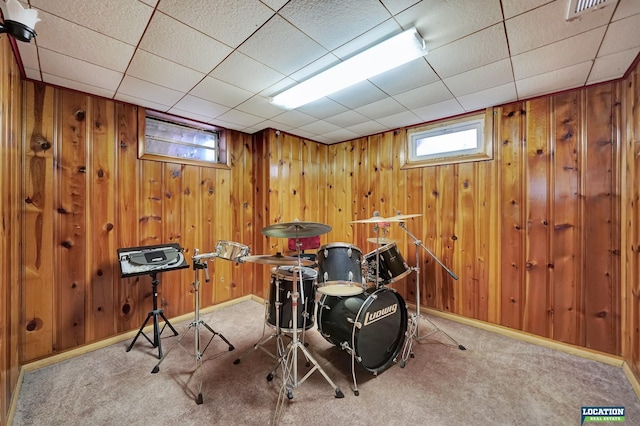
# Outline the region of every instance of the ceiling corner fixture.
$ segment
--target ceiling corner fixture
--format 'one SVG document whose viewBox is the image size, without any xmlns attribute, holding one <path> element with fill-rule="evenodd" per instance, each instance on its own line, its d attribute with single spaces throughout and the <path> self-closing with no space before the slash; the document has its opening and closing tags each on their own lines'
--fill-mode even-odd
<svg viewBox="0 0 640 426">
<path fill-rule="evenodd" d="M 420 36 L 415 28 L 411 28 L 376 45 L 286 90 L 271 99 L 271 103 L 282 108 L 293 109 L 343 89 L 421 57 L 428 53 L 425 42 Z"/>
<path fill-rule="evenodd" d="M 35 24 L 41 20 L 37 17 L 38 11 L 34 9 L 26 9 L 16 0 L 9 0 L 0 3 L 5 18 L 4 23 L 0 23 L 0 33 L 6 33 L 21 41 L 29 43 L 36 34 L 34 30 Z"/>
</svg>

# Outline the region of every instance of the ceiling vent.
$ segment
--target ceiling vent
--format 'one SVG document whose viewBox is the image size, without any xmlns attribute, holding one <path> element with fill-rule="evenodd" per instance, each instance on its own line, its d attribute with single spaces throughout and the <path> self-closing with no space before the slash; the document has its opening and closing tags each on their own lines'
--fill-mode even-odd
<svg viewBox="0 0 640 426">
<path fill-rule="evenodd" d="M 615 5 L 618 0 L 569 0 L 569 7 L 566 21 L 571 21 L 580 18 L 584 14 L 593 11 L 598 10 L 610 5 Z"/>
</svg>

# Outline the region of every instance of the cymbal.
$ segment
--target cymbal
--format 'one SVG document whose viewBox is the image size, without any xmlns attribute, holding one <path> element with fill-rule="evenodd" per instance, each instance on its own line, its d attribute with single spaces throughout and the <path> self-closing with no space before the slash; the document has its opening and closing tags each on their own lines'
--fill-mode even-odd
<svg viewBox="0 0 640 426">
<path fill-rule="evenodd" d="M 300 259 L 296 257 L 284 256 L 279 252 L 274 255 L 255 255 L 242 257 L 239 259 L 243 262 L 277 265 L 282 266 L 291 265 L 293 266 L 298 265 L 298 261 L 301 266 L 309 266 L 315 263 L 307 259 Z"/>
<path fill-rule="evenodd" d="M 274 224 L 263 228 L 261 232 L 266 236 L 284 238 L 311 237 L 321 235 L 327 233 L 332 230 L 331 226 L 320 223 L 310 222 L 295 221 L 293 222 L 287 222 Z"/>
<path fill-rule="evenodd" d="M 398 215 L 388 218 L 388 221 L 403 221 L 406 219 L 423 216 L 421 215 L 423 214 L 407 214 L 403 215 Z"/>
<path fill-rule="evenodd" d="M 372 237 L 367 239 L 368 242 L 381 245 L 384 245 L 397 242 L 396 240 L 390 239 L 385 237 L 379 238 Z"/>
<path fill-rule="evenodd" d="M 400 220 L 390 220 L 390 218 L 386 218 L 379 216 L 374 216 L 367 219 L 355 220 L 348 223 L 380 223 L 393 222 L 397 222 Z"/>
</svg>

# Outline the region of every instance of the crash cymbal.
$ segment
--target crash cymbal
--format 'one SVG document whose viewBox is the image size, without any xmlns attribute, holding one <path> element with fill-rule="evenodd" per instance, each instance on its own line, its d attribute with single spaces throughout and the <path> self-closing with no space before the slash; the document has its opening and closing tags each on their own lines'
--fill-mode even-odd
<svg viewBox="0 0 640 426">
<path fill-rule="evenodd" d="M 372 237 L 367 239 L 368 242 L 381 245 L 384 245 L 392 243 L 396 243 L 397 241 L 392 239 L 386 238 L 385 237 L 379 238 Z"/>
<path fill-rule="evenodd" d="M 387 219 L 389 221 L 403 221 L 410 218 L 419 217 L 423 215 L 421 214 L 407 214 L 403 215 L 399 215 L 393 216 Z"/>
<path fill-rule="evenodd" d="M 295 221 L 293 222 L 277 223 L 263 228 L 261 232 L 266 236 L 282 238 L 310 237 L 317 236 L 327 233 L 332 230 L 331 226 L 320 223 L 310 222 Z"/>
<path fill-rule="evenodd" d="M 255 255 L 242 257 L 240 258 L 241 262 L 247 262 L 254 263 L 275 265 L 282 266 L 291 265 L 293 266 L 298 265 L 298 261 L 301 266 L 308 266 L 313 265 L 314 262 L 306 259 L 300 259 L 296 257 L 284 256 L 279 252 L 274 255 Z"/>
</svg>

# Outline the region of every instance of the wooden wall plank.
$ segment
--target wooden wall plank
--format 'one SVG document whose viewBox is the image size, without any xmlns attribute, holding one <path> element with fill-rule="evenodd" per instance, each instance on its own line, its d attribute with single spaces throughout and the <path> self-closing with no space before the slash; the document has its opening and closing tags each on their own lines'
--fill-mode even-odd
<svg viewBox="0 0 640 426">
<path fill-rule="evenodd" d="M 57 245 L 55 250 L 56 272 L 56 330 L 54 347 L 58 350 L 72 348 L 85 343 L 85 299 L 87 290 L 86 275 L 87 246 L 86 241 L 87 156 L 86 158 L 88 128 L 87 121 L 88 100 L 86 96 L 73 92 L 64 92 L 61 97 L 58 112 L 60 117 L 59 136 L 60 143 L 56 153 L 56 172 L 59 184 L 55 192 L 55 202 L 57 214 L 55 221 L 56 230 L 54 234 Z"/>
<path fill-rule="evenodd" d="M 554 257 L 552 264 L 553 300 L 553 338 L 562 342 L 580 345 L 579 332 L 579 314 L 578 291 L 582 280 L 581 265 L 582 252 L 580 245 L 580 173 L 578 137 L 578 131 L 580 124 L 578 113 L 578 103 L 579 93 L 571 92 L 554 96 L 553 101 L 554 145 L 555 149 L 552 166 L 555 179 L 553 198 L 554 207 L 552 246 Z"/>
<path fill-rule="evenodd" d="M 525 182 L 527 195 L 526 212 L 525 282 L 524 284 L 523 329 L 528 332 L 547 337 L 551 336 L 550 317 L 548 267 L 550 260 L 548 252 L 548 246 L 550 231 L 548 214 L 550 197 L 549 192 L 549 179 L 551 156 L 551 150 L 549 144 L 550 124 L 549 126 L 551 104 L 549 98 L 540 98 L 526 103 L 527 126 L 526 131 L 526 178 Z"/>
<path fill-rule="evenodd" d="M 523 302 L 523 270 L 525 266 L 523 241 L 524 231 L 523 215 L 526 198 L 523 192 L 523 144 L 524 136 L 522 132 L 523 110 L 524 106 L 520 102 L 504 106 L 501 110 L 499 134 L 496 138 L 497 146 L 501 153 L 500 201 L 499 206 L 502 216 L 501 244 L 503 251 L 501 270 L 501 325 L 517 329 L 521 329 Z"/>
<path fill-rule="evenodd" d="M 612 223 L 617 221 L 613 218 L 615 189 L 612 175 L 614 158 L 618 155 L 617 147 L 614 141 L 615 131 L 613 120 L 614 105 L 617 101 L 614 96 L 612 84 L 603 84 L 585 90 L 587 107 L 581 108 L 585 112 L 586 160 L 584 167 L 585 184 L 584 191 L 585 213 L 584 218 L 585 276 L 583 296 L 584 304 L 584 321 L 585 343 L 587 347 L 610 353 L 620 353 L 619 322 L 613 318 L 619 318 L 619 298 L 614 298 L 614 284 L 611 279 L 617 273 L 619 241 L 613 239 Z"/>
<path fill-rule="evenodd" d="M 116 304 L 114 283 L 118 268 L 114 228 L 115 218 L 115 171 L 116 141 L 115 110 L 112 103 L 101 99 L 91 99 L 89 126 L 90 138 L 94 143 L 88 144 L 88 153 L 89 163 L 87 173 L 89 180 L 89 191 L 87 211 L 88 228 L 87 232 L 89 255 L 87 305 L 86 337 L 89 342 L 115 335 L 116 329 Z"/>
</svg>

